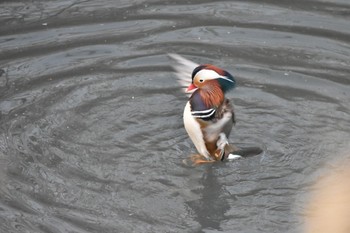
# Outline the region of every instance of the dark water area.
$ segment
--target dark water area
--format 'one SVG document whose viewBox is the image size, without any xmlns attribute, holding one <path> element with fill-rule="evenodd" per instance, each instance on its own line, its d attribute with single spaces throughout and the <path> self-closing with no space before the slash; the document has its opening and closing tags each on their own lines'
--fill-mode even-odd
<svg viewBox="0 0 350 233">
<path fill-rule="evenodd" d="M 350 3 L 346 0 L 328 1 L 324 0 L 294 1 L 133 1 L 22 1 L 1 1 L 0 8 L 0 232 L 240 232 L 244 233 L 277 232 L 301 232 L 306 199 L 311 184 L 321 175 L 323 170 L 341 159 L 349 159 L 350 119 Z M 265 150 L 262 155 L 230 162 L 194 167 L 188 167 L 181 162 L 196 150 L 183 128 L 182 115 L 186 100 L 177 85 L 167 53 L 177 53 L 198 63 L 211 63 L 230 71 L 236 78 L 238 87 L 227 96 L 234 102 L 237 122 L 229 140 L 239 145 L 259 145 Z"/>
</svg>

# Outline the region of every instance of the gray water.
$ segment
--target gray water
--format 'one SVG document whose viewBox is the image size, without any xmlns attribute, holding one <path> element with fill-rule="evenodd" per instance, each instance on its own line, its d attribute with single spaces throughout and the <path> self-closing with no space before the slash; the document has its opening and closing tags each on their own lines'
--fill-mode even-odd
<svg viewBox="0 0 350 233">
<path fill-rule="evenodd" d="M 347 155 L 350 135 L 350 4 L 348 0 L 246 1 L 145 1 L 113 0 L 93 1 L 29 1 L 19 0 L 0 2 L 0 232 L 240 232 L 244 233 L 277 232 L 301 232 L 306 199 L 311 184 L 322 174 L 321 170 Z M 167 53 L 177 53 L 198 63 L 211 63 L 228 70 L 236 77 L 238 87 L 228 95 L 235 105 L 237 123 L 229 140 L 237 145 L 259 146 L 265 150 L 262 155 L 230 162 L 194 167 L 185 166 L 182 161 L 196 151 L 183 127 L 182 112 L 187 100 L 176 84 Z"/>
</svg>

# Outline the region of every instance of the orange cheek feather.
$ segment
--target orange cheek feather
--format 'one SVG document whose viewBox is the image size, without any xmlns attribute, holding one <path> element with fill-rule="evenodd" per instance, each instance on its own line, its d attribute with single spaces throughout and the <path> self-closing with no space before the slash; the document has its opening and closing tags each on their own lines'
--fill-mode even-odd
<svg viewBox="0 0 350 233">
<path fill-rule="evenodd" d="M 216 107 L 220 106 L 223 102 L 224 100 L 224 96 L 223 92 L 220 87 L 218 82 L 215 80 L 210 80 L 212 81 L 207 81 L 206 85 L 208 85 L 208 87 L 204 89 L 203 87 L 200 93 L 202 98 L 204 102 L 207 107 Z"/>
</svg>

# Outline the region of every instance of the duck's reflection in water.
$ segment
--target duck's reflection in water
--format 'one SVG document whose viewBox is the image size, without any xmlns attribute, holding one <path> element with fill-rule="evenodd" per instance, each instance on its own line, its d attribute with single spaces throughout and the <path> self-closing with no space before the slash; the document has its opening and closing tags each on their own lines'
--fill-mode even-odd
<svg viewBox="0 0 350 233">
<path fill-rule="evenodd" d="M 202 188 L 198 190 L 194 190 L 194 192 L 198 192 L 199 197 L 201 198 L 187 202 L 187 204 L 194 216 L 194 219 L 200 224 L 201 228 L 198 232 L 202 232 L 202 229 L 208 229 L 222 230 L 220 226 L 222 222 L 229 218 L 225 214 L 230 208 L 229 204 L 225 196 L 227 192 L 222 184 L 218 180 L 217 174 L 215 174 L 215 165 L 208 165 L 200 181 L 201 182 Z"/>
</svg>

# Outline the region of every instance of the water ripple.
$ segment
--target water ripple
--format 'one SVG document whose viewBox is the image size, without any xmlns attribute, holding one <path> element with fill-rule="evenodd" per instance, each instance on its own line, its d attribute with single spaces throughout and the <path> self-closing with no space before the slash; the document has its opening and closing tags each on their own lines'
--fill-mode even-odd
<svg viewBox="0 0 350 233">
<path fill-rule="evenodd" d="M 22 1 L 0 3 L 0 61 L 0 209 L 1 231 L 6 232 L 229 232 L 295 232 L 303 205 L 293 206 L 297 198 L 307 192 L 321 165 L 338 156 L 348 147 L 350 110 L 349 56 L 350 52 L 349 3 L 343 0 L 329 2 L 315 0 L 286 2 L 282 1 L 184 1 L 118 1 L 104 0 L 99 2 L 66 0 L 62 1 L 34 2 L 30 5 Z M 235 161 L 193 168 L 185 166 L 181 161 L 196 151 L 183 128 L 182 114 L 186 99 L 175 84 L 170 61 L 167 57 L 168 52 L 176 52 L 199 63 L 212 63 L 231 71 L 237 79 L 238 87 L 227 96 L 234 101 L 237 123 L 229 140 L 240 146 L 259 146 L 265 149 L 263 155 Z"/>
</svg>

